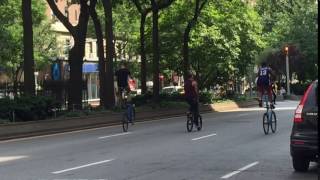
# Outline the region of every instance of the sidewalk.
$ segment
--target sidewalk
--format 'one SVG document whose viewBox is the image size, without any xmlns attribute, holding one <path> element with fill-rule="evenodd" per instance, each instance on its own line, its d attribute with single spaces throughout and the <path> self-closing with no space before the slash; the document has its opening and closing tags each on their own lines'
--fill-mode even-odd
<svg viewBox="0 0 320 180">
<path fill-rule="evenodd" d="M 106 112 L 103 113 L 81 117 L 67 118 L 60 118 L 47 120 L 27 122 L 21 122 L 6 124 L 0 124 L 0 140 L 4 140 L 18 138 L 57 133 L 79 130 L 101 127 L 115 125 L 119 124 L 122 117 L 122 113 Z M 185 115 L 187 109 L 183 108 L 177 108 L 173 109 L 167 108 L 163 108 L 159 109 L 141 111 L 136 112 L 136 121 L 138 122 L 165 118 Z M 219 103 L 211 105 L 201 105 L 200 110 L 202 112 L 217 112 L 223 110 L 230 110 L 244 107 L 248 107 L 257 106 L 257 101 L 253 100 L 248 101 L 240 103 L 231 102 Z"/>
</svg>

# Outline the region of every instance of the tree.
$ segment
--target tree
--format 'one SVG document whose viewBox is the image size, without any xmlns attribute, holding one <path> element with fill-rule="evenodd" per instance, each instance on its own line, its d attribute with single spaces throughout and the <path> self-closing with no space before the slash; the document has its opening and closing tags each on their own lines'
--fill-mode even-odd
<svg viewBox="0 0 320 180">
<path fill-rule="evenodd" d="M 79 22 L 75 27 L 70 23 L 68 19 L 58 8 L 54 0 L 47 0 L 48 3 L 54 14 L 61 22 L 64 25 L 71 35 L 73 37 L 74 43 L 73 47 L 70 49 L 68 59 L 70 66 L 70 77 L 68 89 L 68 109 L 76 108 L 81 110 L 82 106 L 82 91 L 83 87 L 82 76 L 82 68 L 84 53 L 86 36 L 87 32 L 87 28 L 89 17 L 89 9 L 86 0 L 79 0 L 80 6 Z"/>
<path fill-rule="evenodd" d="M 189 61 L 191 69 L 196 71 L 199 77 L 199 85 L 200 89 L 209 88 L 217 84 L 222 85 L 227 85 L 227 82 L 234 79 L 235 68 L 239 68 L 238 77 L 243 77 L 247 71 L 242 68 L 254 63 L 255 57 L 263 45 L 261 38 L 261 21 L 258 15 L 254 10 L 244 3 L 240 1 L 208 1 L 201 11 L 201 16 L 199 16 L 197 22 L 190 32 L 190 38 L 188 43 L 189 49 Z M 165 11 L 160 23 L 162 46 L 161 51 L 163 60 L 161 69 L 169 68 L 173 71 L 180 73 L 184 71 L 183 64 L 183 45 L 183 39 L 186 27 L 186 23 L 193 19 L 195 8 L 190 8 L 190 2 L 182 0 L 177 0 L 171 7 Z M 195 1 L 193 1 L 193 7 L 195 7 Z"/>
<path fill-rule="evenodd" d="M 190 33 L 192 29 L 196 24 L 198 18 L 203 8 L 207 1 L 208 0 L 203 0 L 201 3 L 201 0 L 196 0 L 195 5 L 194 13 L 193 18 L 189 20 L 186 27 L 184 31 L 183 40 L 183 52 L 182 50 L 183 58 L 183 63 L 184 79 L 186 82 L 187 78 L 187 71 L 188 71 L 190 67 L 189 62 L 189 45 L 188 45 L 190 37 Z"/>
<path fill-rule="evenodd" d="M 100 97 L 100 106 L 105 107 L 106 107 L 106 101 L 107 103 L 106 96 L 106 80 L 105 61 L 104 50 L 103 35 L 101 23 L 96 10 L 97 0 L 91 0 L 90 3 L 89 9 L 90 15 L 92 19 L 94 26 L 95 32 L 95 36 L 97 39 L 97 47 L 99 62 L 99 79 L 100 87 L 99 91 Z"/>
<path fill-rule="evenodd" d="M 152 16 L 152 34 L 153 54 L 153 97 L 155 101 L 158 101 L 159 99 L 159 92 L 160 88 L 159 79 L 159 71 L 160 73 L 159 64 L 160 60 L 159 47 L 159 33 L 158 24 L 159 14 L 158 14 L 160 9 L 159 2 L 154 1 L 156 0 L 151 0 Z M 174 0 L 167 0 L 162 2 L 163 4 L 163 8 L 166 7 L 170 6 L 170 4 L 172 4 Z"/>
<path fill-rule="evenodd" d="M 0 65 L 5 71 L 13 83 L 14 94 L 17 94 L 18 82 L 21 79 L 23 66 L 23 35 L 22 8 L 22 4 L 20 0 L 5 0 L 0 2 L 0 50 Z M 34 52 L 35 68 L 38 70 L 42 68 L 45 65 L 49 63 L 49 58 L 55 56 L 57 51 L 55 34 L 47 30 L 50 29 L 50 24 L 46 18 L 44 14 L 45 8 L 45 3 L 41 1 L 32 0 L 32 20 L 33 30 Z"/>
<path fill-rule="evenodd" d="M 294 48 L 289 49 L 289 55 L 290 63 L 304 64 L 300 68 L 296 69 L 290 67 L 290 71 L 294 72 L 298 74 L 298 79 L 302 82 L 316 79 L 318 75 L 318 65 L 317 61 L 318 57 L 318 45 L 317 41 L 318 37 L 318 24 L 317 20 L 318 13 L 317 2 L 312 0 L 296 0 L 274 1 L 270 0 L 262 1 L 257 1 L 257 6 L 256 8 L 262 18 L 265 23 L 264 28 L 265 29 L 264 38 L 267 43 L 268 47 L 277 49 L 280 54 L 283 50 L 284 46 L 289 46 Z M 292 60 L 298 57 L 300 62 Z M 278 60 L 284 61 L 284 58 Z M 304 70 L 304 73 L 299 72 Z"/>
<path fill-rule="evenodd" d="M 32 19 L 31 0 L 22 0 L 22 10 L 23 28 L 23 32 L 24 56 L 24 93 L 28 95 L 35 95 L 35 78 L 34 74 L 35 70 L 34 66 L 33 45 L 33 38 Z"/>
<path fill-rule="evenodd" d="M 105 16 L 105 27 L 106 33 L 105 31 L 106 41 L 106 82 L 108 83 L 106 89 L 106 102 L 105 106 L 110 108 L 114 106 L 115 105 L 114 86 L 114 75 L 113 68 L 114 50 L 113 31 L 112 10 L 112 5 L 111 0 L 104 0 L 103 3 L 104 10 Z"/>
<path fill-rule="evenodd" d="M 140 47 L 141 65 L 141 86 L 142 94 L 145 94 L 147 90 L 146 83 L 146 74 L 147 76 L 146 69 L 146 59 L 145 40 L 145 24 L 147 15 L 151 12 L 151 7 L 146 7 L 141 4 L 139 0 L 132 0 L 138 10 L 140 14 Z"/>
</svg>

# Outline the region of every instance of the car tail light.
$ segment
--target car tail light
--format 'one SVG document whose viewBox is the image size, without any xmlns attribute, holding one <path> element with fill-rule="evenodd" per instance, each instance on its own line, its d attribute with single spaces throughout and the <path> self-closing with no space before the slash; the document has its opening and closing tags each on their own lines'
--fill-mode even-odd
<svg viewBox="0 0 320 180">
<path fill-rule="evenodd" d="M 298 140 L 292 140 L 292 142 L 290 143 L 297 145 L 304 145 L 304 141 Z"/>
<path fill-rule="evenodd" d="M 304 94 L 304 95 L 301 100 L 300 103 L 295 111 L 294 119 L 294 123 L 302 123 L 303 121 L 302 114 L 303 108 L 307 99 L 308 95 L 310 92 L 312 88 L 312 84 L 310 85 L 309 86 L 307 90 Z"/>
<path fill-rule="evenodd" d="M 294 123 L 299 123 L 303 122 L 302 114 L 303 106 L 304 105 L 299 105 L 296 110 L 295 112 L 294 119 Z"/>
</svg>

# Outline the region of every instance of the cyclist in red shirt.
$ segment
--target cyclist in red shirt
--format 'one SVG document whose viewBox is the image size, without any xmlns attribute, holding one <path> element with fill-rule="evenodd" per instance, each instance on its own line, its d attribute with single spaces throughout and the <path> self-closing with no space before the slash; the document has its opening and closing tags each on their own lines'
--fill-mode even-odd
<svg viewBox="0 0 320 180">
<path fill-rule="evenodd" d="M 193 115 L 196 126 L 198 126 L 198 122 L 199 108 L 199 95 L 197 82 L 195 81 L 192 73 L 190 73 L 187 75 L 187 79 L 184 83 L 184 85 L 185 97 L 187 102 L 190 106 L 189 110 Z"/>
</svg>

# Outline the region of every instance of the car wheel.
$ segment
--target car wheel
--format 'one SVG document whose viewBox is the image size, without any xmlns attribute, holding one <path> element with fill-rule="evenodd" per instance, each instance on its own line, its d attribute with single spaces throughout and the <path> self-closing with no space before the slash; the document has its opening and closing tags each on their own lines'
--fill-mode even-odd
<svg viewBox="0 0 320 180">
<path fill-rule="evenodd" d="M 307 159 L 302 157 L 293 156 L 292 159 L 293 166 L 295 170 L 295 171 L 300 172 L 306 172 L 308 170 L 309 166 L 310 160 Z"/>
</svg>

